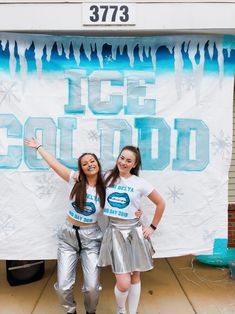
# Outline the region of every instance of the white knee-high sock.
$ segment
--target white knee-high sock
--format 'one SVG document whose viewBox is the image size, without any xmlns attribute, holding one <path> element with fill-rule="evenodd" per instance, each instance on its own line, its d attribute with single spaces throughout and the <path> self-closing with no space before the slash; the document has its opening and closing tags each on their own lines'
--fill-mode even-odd
<svg viewBox="0 0 235 314">
<path fill-rule="evenodd" d="M 141 289 L 141 283 L 139 282 L 140 283 L 132 284 L 131 285 L 129 289 L 128 300 L 129 314 L 136 314 L 139 302 Z"/>
<path fill-rule="evenodd" d="M 123 313 L 126 313 L 125 306 L 126 300 L 128 295 L 128 291 L 124 292 L 122 292 L 118 289 L 116 285 L 115 284 L 114 292 L 116 299 L 117 306 L 119 311 Z"/>
</svg>

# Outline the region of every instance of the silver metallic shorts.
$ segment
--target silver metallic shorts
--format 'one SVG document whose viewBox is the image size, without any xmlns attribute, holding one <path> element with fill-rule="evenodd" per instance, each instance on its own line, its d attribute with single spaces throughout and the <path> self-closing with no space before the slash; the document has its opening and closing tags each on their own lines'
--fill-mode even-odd
<svg viewBox="0 0 235 314">
<path fill-rule="evenodd" d="M 152 246 L 150 239 L 144 239 L 142 225 L 139 219 L 121 220 L 114 220 L 110 219 L 109 225 L 105 232 L 100 250 L 100 254 L 98 262 L 98 266 L 103 267 L 109 265 L 111 265 L 113 272 L 117 274 L 128 273 L 136 271 L 145 271 L 149 270 L 153 268 L 153 261 L 152 257 L 155 252 Z"/>
</svg>

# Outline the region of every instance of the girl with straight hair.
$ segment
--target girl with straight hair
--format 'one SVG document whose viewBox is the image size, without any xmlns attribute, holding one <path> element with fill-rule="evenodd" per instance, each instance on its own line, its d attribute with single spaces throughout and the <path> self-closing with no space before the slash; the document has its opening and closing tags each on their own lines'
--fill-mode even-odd
<svg viewBox="0 0 235 314">
<path fill-rule="evenodd" d="M 129 314 L 136 314 L 139 302 L 141 289 L 140 272 L 147 271 L 153 268 L 153 258 L 154 250 L 151 243 L 150 238 L 160 221 L 165 208 L 164 200 L 151 184 L 144 179 L 139 177 L 139 171 L 141 164 L 141 156 L 138 147 L 130 146 L 125 146 L 121 151 L 117 159 L 115 167 L 107 173 L 105 180 L 106 190 L 106 197 L 104 209 L 104 214 L 109 217 L 109 225 L 104 234 L 100 254 L 98 265 L 102 267 L 110 265 L 116 278 L 116 284 L 114 290 L 117 307 L 117 314 L 122 314 L 126 313 L 126 301 L 128 297 Z M 150 225 L 146 227 L 142 226 L 140 219 L 135 217 L 135 213 L 140 207 L 141 196 L 147 196 L 156 206 L 156 208 Z"/>
<path fill-rule="evenodd" d="M 100 269 L 97 265 L 102 237 L 102 233 L 97 223 L 98 216 L 104 206 L 105 200 L 105 189 L 102 178 L 101 171 L 101 166 L 95 154 L 91 153 L 85 153 L 80 156 L 78 160 L 78 164 L 79 174 L 76 182 L 74 179 L 78 174 L 63 165 L 50 154 L 45 149 L 35 138 L 23 141 L 26 146 L 36 149 L 46 162 L 59 176 L 67 182 L 71 188 L 71 192 L 68 200 L 66 221 L 58 232 L 57 276 L 57 281 L 54 286 L 63 309 L 68 313 L 76 313 L 76 304 L 74 300 L 73 289 L 75 282 L 77 264 L 80 257 L 83 273 L 83 285 L 82 290 L 84 294 L 84 303 L 87 314 L 95 314 L 100 291 Z"/>
</svg>

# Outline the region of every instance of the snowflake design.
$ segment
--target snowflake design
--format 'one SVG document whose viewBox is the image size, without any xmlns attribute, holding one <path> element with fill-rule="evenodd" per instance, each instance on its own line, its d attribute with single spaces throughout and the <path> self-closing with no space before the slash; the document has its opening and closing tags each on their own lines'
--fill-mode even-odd
<svg viewBox="0 0 235 314">
<path fill-rule="evenodd" d="M 8 83 L 4 82 L 0 82 L 0 105 L 6 100 L 9 104 L 13 101 L 15 101 L 19 102 L 20 100 L 17 96 L 16 85 L 18 84 L 15 82 L 10 82 Z"/>
<path fill-rule="evenodd" d="M 175 185 L 173 188 L 168 187 L 169 192 L 167 193 L 168 197 L 168 199 L 172 199 L 174 203 L 178 200 L 182 199 L 181 198 L 180 196 L 185 194 L 181 192 L 181 188 L 177 188 Z"/>
<path fill-rule="evenodd" d="M 104 60 L 106 64 L 114 61 L 113 60 L 111 53 L 110 55 L 105 55 Z"/>
<path fill-rule="evenodd" d="M 54 193 L 56 189 L 56 182 L 55 177 L 49 174 L 43 174 L 42 176 L 38 177 L 37 182 L 38 180 L 38 183 L 36 187 L 36 194 L 39 198 L 43 198 L 48 196 Z"/>
<path fill-rule="evenodd" d="M 92 130 L 88 132 L 88 139 L 92 141 L 98 141 L 99 137 L 99 135 L 97 131 L 96 130 Z"/>
<path fill-rule="evenodd" d="M 230 149 L 232 145 L 231 143 L 231 139 L 229 136 L 225 136 L 223 130 L 221 130 L 218 137 L 214 135 L 215 136 L 213 136 L 215 140 L 212 142 L 211 143 L 215 150 L 215 154 L 220 154 L 222 158 L 223 159 L 227 159 L 229 156 Z"/>
<path fill-rule="evenodd" d="M 0 236 L 1 234 L 5 236 L 6 236 L 12 233 L 12 232 L 15 228 L 15 225 L 13 221 L 14 221 L 12 216 L 11 216 L 7 214 L 3 215 L 2 216 L 0 222 Z"/>
</svg>

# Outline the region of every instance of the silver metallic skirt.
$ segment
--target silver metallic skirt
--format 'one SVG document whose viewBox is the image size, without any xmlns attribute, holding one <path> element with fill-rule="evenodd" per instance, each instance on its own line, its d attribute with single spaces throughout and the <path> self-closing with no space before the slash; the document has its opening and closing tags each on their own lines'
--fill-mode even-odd
<svg viewBox="0 0 235 314">
<path fill-rule="evenodd" d="M 147 271 L 153 268 L 153 261 L 152 257 L 155 252 L 152 246 L 150 239 L 144 239 L 142 225 L 139 219 L 121 220 L 116 220 L 110 219 L 109 225 L 104 234 L 103 239 L 101 246 L 99 259 L 98 262 L 98 266 L 102 267 L 106 266 L 111 265 L 113 273 L 120 274 L 124 273 L 128 273 L 136 271 Z"/>
</svg>

